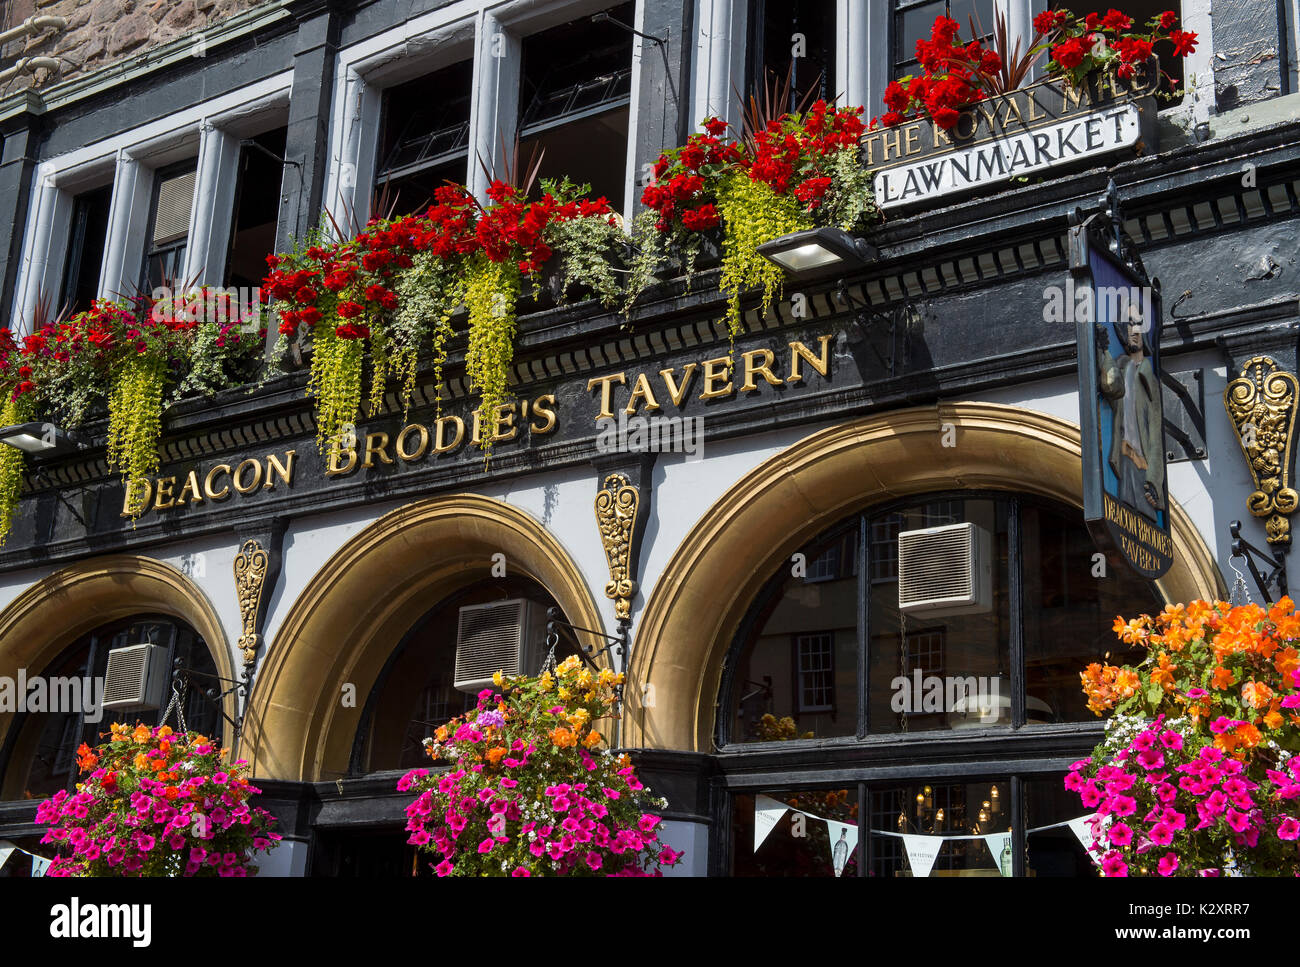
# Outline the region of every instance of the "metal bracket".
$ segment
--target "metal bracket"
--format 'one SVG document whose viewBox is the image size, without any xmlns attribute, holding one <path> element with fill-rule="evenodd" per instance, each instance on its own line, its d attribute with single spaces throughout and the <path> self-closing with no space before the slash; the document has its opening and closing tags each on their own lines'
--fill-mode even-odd
<svg viewBox="0 0 1300 967">
<path fill-rule="evenodd" d="M 562 628 L 570 633 L 569 636 L 578 650 L 579 657 L 596 672 L 600 670 L 593 660 L 618 648 L 616 655 L 625 665 L 630 649 L 630 633 L 626 625 L 620 625 L 620 632 L 618 636 L 612 636 L 596 631 L 573 625 L 562 618 L 558 608 L 552 607 L 547 610 L 548 621 L 547 626 L 548 643 L 553 637 L 558 642 L 558 629 Z M 580 632 L 605 639 L 608 643 L 602 648 L 582 644 L 573 632 Z"/>
<path fill-rule="evenodd" d="M 666 43 L 666 39 L 644 33 L 622 22 L 611 16 L 606 12 L 601 12 L 591 16 L 590 21 L 596 23 L 609 22 L 641 38 L 661 47 Z"/>
<path fill-rule="evenodd" d="M 1271 554 L 1256 547 L 1240 536 L 1241 520 L 1230 521 L 1229 528 L 1233 540 L 1231 546 L 1231 559 L 1244 558 L 1261 595 L 1268 604 L 1276 602 L 1269 589 L 1276 586 L 1279 598 L 1289 595 L 1287 580 L 1285 553 L 1280 549 L 1274 549 Z M 1267 574 L 1263 574 L 1256 563 L 1256 558 L 1269 569 Z"/>
<path fill-rule="evenodd" d="M 247 683 L 245 679 L 235 680 L 227 679 L 213 674 L 181 667 L 178 660 L 173 670 L 172 683 L 174 688 L 183 681 L 188 685 L 190 677 L 198 677 L 212 679 L 218 682 L 231 684 L 229 688 L 219 692 L 214 688 L 206 689 L 198 687 L 197 692 L 214 706 L 221 717 L 233 727 L 233 738 L 237 741 L 242 731 L 243 711 L 239 712 L 237 719 L 233 719 L 225 712 L 221 699 L 238 690 L 246 688 Z"/>
</svg>

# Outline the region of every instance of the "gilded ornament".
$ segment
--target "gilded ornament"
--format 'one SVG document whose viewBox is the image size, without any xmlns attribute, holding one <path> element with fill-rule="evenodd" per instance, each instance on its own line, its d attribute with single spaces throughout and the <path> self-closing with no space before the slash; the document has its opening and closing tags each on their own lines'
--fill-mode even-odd
<svg viewBox="0 0 1300 967">
<path fill-rule="evenodd" d="M 620 621 L 629 621 L 631 602 L 638 585 L 630 576 L 630 557 L 631 541 L 639 508 L 639 491 L 623 473 L 612 473 L 605 478 L 603 488 L 599 491 L 595 501 L 595 512 L 610 572 L 610 579 L 605 588 L 605 595 L 615 601 L 616 615 Z"/>
<path fill-rule="evenodd" d="M 261 597 L 269 565 L 269 556 L 257 540 L 246 540 L 234 561 L 234 571 L 237 596 L 242 618 L 242 633 L 237 645 L 243 652 L 243 660 L 246 665 L 253 663 L 260 638 L 258 631 L 258 621 Z"/>
<path fill-rule="evenodd" d="M 1300 506 L 1300 495 L 1291 486 L 1290 476 L 1297 400 L 1300 395 L 1300 382 L 1294 374 L 1281 370 L 1270 356 L 1255 356 L 1243 365 L 1241 375 L 1227 384 L 1224 399 L 1226 409 L 1236 428 L 1242 449 L 1257 487 L 1247 500 L 1248 508 L 1254 517 L 1264 518 L 1269 544 L 1290 544 L 1289 516 Z"/>
</svg>

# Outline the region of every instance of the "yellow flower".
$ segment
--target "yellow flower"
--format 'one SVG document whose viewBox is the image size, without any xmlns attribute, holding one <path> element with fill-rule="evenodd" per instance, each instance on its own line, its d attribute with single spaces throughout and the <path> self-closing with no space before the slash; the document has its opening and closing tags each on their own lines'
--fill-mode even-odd
<svg viewBox="0 0 1300 967">
<path fill-rule="evenodd" d="M 501 671 L 498 671 L 493 674 L 492 679 L 494 686 L 501 687 L 504 683 L 504 678 Z"/>
<path fill-rule="evenodd" d="M 539 682 L 539 687 L 542 692 L 549 692 L 554 686 L 554 682 L 549 671 L 544 671 Z"/>
<path fill-rule="evenodd" d="M 581 659 L 576 655 L 571 655 L 560 664 L 557 669 L 557 674 L 562 677 L 567 677 L 581 665 Z"/>
<path fill-rule="evenodd" d="M 583 668 L 580 672 L 577 679 L 579 687 L 588 688 L 592 683 L 593 679 L 591 673 L 588 669 Z"/>
</svg>

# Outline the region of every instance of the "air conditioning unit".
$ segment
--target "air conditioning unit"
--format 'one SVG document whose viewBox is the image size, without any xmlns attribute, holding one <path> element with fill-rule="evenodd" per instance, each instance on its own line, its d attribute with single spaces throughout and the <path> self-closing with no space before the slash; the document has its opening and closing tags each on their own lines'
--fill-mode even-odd
<svg viewBox="0 0 1300 967">
<path fill-rule="evenodd" d="M 537 674 L 544 654 L 546 614 L 543 605 L 524 599 L 510 600 L 463 607 L 459 610 L 457 642 L 453 684 L 456 690 L 473 693 L 491 685 L 494 673 L 500 671 L 507 675 Z"/>
<path fill-rule="evenodd" d="M 167 665 L 168 649 L 164 646 L 149 644 L 138 644 L 109 650 L 102 709 L 116 711 L 142 711 L 162 708 L 170 677 Z"/>
<path fill-rule="evenodd" d="M 992 601 L 992 542 L 989 534 L 973 522 L 900 532 L 898 536 L 899 608 L 901 613 L 934 616 L 989 612 Z"/>
</svg>

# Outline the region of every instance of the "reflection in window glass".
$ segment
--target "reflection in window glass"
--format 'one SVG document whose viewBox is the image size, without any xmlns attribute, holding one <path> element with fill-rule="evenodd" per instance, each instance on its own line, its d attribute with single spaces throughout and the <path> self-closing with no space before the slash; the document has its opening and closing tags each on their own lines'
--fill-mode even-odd
<svg viewBox="0 0 1300 967">
<path fill-rule="evenodd" d="M 733 837 L 732 876 L 855 877 L 859 875 L 857 858 L 858 812 L 857 789 L 853 788 L 789 791 L 764 791 L 733 796 L 732 829 Z"/>
<path fill-rule="evenodd" d="M 1010 785 L 1007 779 L 961 783 L 924 782 L 871 791 L 871 814 L 870 875 L 882 877 L 939 876 L 1010 876 L 1011 860 L 1010 845 L 1000 845 L 996 856 L 984 836 L 1011 831 Z M 914 842 L 912 854 L 903 835 L 933 837 Z M 927 873 L 923 866 L 931 855 L 934 863 Z"/>
<path fill-rule="evenodd" d="M 1139 661 L 1146 656 L 1141 648 L 1126 648 L 1112 632 L 1113 619 L 1120 615 L 1130 618 L 1143 613 L 1155 614 L 1161 607 L 1149 584 L 1124 568 L 1101 560 L 1094 543 L 1077 522 L 1052 509 L 1026 506 L 1023 512 L 1024 637 L 1026 657 L 1027 714 L 1030 722 L 1094 721 L 1080 688 L 1079 674 L 1089 663 L 1102 661 L 1108 651 L 1112 665 Z"/>
<path fill-rule="evenodd" d="M 869 622 L 870 731 L 874 733 L 964 728 L 1011 724 L 1009 580 L 1007 556 L 1008 506 L 1003 500 L 973 499 L 922 502 L 871 521 L 872 545 Z M 991 595 L 987 606 L 967 613 L 902 613 L 898 607 L 898 533 L 951 524 L 972 522 L 988 536 L 993 565 Z M 873 556 L 878 549 L 885 551 L 885 564 L 879 564 Z"/>
<path fill-rule="evenodd" d="M 383 98 L 383 113 L 376 179 L 376 215 L 403 215 L 422 211 L 434 202 L 434 191 L 448 182 L 464 184 L 468 176 L 468 155 L 472 61 L 466 60 L 385 90 Z"/>
<path fill-rule="evenodd" d="M 68 250 L 65 262 L 61 305 L 55 308 L 65 309 L 72 314 L 89 308 L 97 294 L 105 247 L 112 190 L 111 185 L 77 195 L 74 202 Z"/>
<path fill-rule="evenodd" d="M 1078 797 L 1066 791 L 1063 784 L 1065 774 L 1058 774 L 1050 778 L 1025 781 L 1027 836 L 1027 875 L 1042 877 L 1090 877 L 1098 875 L 1095 867 L 1076 835 L 1068 826 L 1056 825 L 1078 818 L 1086 812 L 1080 805 Z"/>
<path fill-rule="evenodd" d="M 732 741 L 758 741 L 852 735 L 857 731 L 857 521 L 801 550 L 803 567 L 791 567 L 783 583 L 767 595 L 737 662 L 735 674 Z"/>
</svg>

